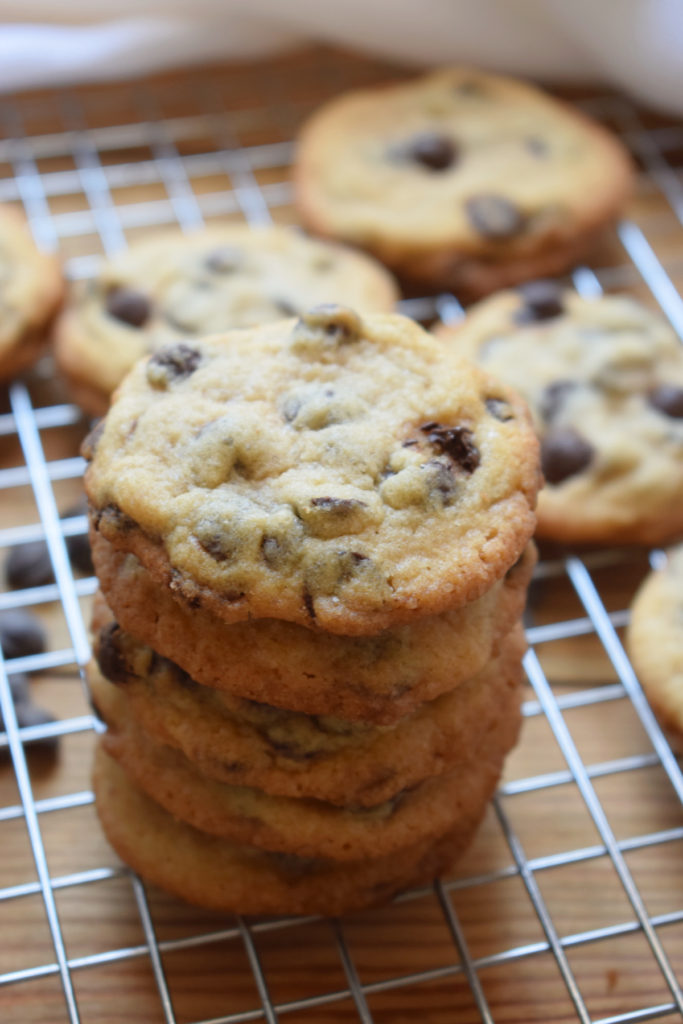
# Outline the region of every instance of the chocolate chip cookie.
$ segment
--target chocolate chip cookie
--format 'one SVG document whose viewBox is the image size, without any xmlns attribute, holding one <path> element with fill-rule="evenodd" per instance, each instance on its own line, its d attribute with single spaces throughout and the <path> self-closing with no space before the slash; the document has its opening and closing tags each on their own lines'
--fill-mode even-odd
<svg viewBox="0 0 683 1024">
<path fill-rule="evenodd" d="M 466 295 L 480 295 L 539 276 L 559 273 L 585 256 L 605 227 L 621 213 L 632 189 L 633 169 L 621 142 L 576 110 L 524 83 L 466 68 L 446 68 L 410 82 L 343 95 L 318 110 L 304 127 L 299 140 L 295 179 L 297 201 L 303 222 L 315 232 L 365 247 L 399 274 L 430 288 L 445 287 Z"/>
<path fill-rule="evenodd" d="M 161 743 L 176 748 L 205 775 L 220 782 L 258 788 L 277 796 L 310 797 L 340 806 L 355 805 L 365 807 L 376 805 L 429 777 L 440 775 L 473 755 L 482 738 L 501 716 L 515 713 L 524 642 L 519 626 L 503 641 L 500 654 L 473 677 L 436 700 L 424 704 L 389 728 L 327 715 L 307 715 L 255 701 L 240 699 L 195 683 L 181 668 L 144 645 L 138 643 L 101 609 L 94 645 L 100 673 L 92 665 L 88 674 L 94 704 L 105 721 L 109 705 L 119 708 L 111 692 L 115 683 L 140 729 Z"/>
<path fill-rule="evenodd" d="M 683 544 L 668 551 L 666 566 L 649 575 L 634 598 L 631 610 L 631 619 L 627 634 L 627 646 L 632 662 L 650 702 L 664 725 L 671 730 L 679 750 L 683 745 Z"/>
<path fill-rule="evenodd" d="M 51 321 L 61 303 L 64 286 L 59 263 L 51 256 L 38 250 L 22 217 L 11 207 L 0 207 L 0 380 L 8 380 L 35 362 L 44 349 Z"/>
<path fill-rule="evenodd" d="M 249 618 L 277 618 L 333 633 L 368 634 L 461 606 L 480 597 L 519 559 L 535 526 L 534 508 L 539 480 L 538 445 L 524 404 L 508 388 L 467 362 L 404 316 L 374 314 L 363 318 L 347 307 L 321 306 L 294 320 L 166 346 L 134 369 L 121 386 L 103 425 L 83 446 L 90 461 L 85 478 L 93 529 L 118 549 L 135 554 L 156 581 L 168 587 L 178 599 L 232 623 Z"/>
<path fill-rule="evenodd" d="M 683 346 L 664 319 L 625 295 L 584 298 L 547 280 L 489 298 L 471 310 L 460 327 L 440 331 L 441 338 L 515 389 L 528 401 L 541 442 L 541 459 L 546 485 L 539 497 L 537 536 L 562 542 L 660 544 L 683 535 Z"/>
<path fill-rule="evenodd" d="M 517 563 L 479 599 L 460 608 L 366 636 L 348 637 L 324 633 L 273 618 L 227 623 L 209 611 L 177 601 L 169 589 L 155 582 L 136 557 L 116 549 L 98 533 L 92 539 L 100 582 L 120 625 L 146 646 L 147 654 L 141 654 L 132 641 L 126 643 L 126 659 L 132 675 L 145 676 L 150 661 L 149 650 L 163 651 L 184 676 L 227 695 L 314 715 L 336 716 L 359 723 L 391 725 L 422 703 L 449 691 L 479 672 L 490 658 L 498 653 L 501 643 L 521 615 L 536 555 L 531 545 Z M 121 636 L 116 631 L 105 646 L 121 647 Z M 110 655 L 120 660 L 120 651 Z"/>
<path fill-rule="evenodd" d="M 93 779 L 97 813 L 110 843 L 124 860 L 149 881 L 194 904 L 231 913 L 256 914 L 335 914 L 388 902 L 399 890 L 430 881 L 447 870 L 469 843 L 484 812 L 493 783 L 482 773 L 473 773 L 463 794 L 458 824 L 438 841 L 422 840 L 388 856 L 353 862 L 337 862 L 269 852 L 209 835 L 177 819 L 133 785 L 115 761 L 98 746 Z"/>
<path fill-rule="evenodd" d="M 70 383 L 76 400 L 89 412 L 99 415 L 106 411 L 113 390 L 137 359 L 169 342 L 298 315 L 310 305 L 331 301 L 345 302 L 367 312 L 391 311 L 399 295 L 389 272 L 368 257 L 340 246 L 309 239 L 293 229 L 278 227 L 256 229 L 243 225 L 208 228 L 191 234 L 167 233 L 138 243 L 105 264 L 96 279 L 76 284 L 57 331 L 56 354 L 59 366 Z"/>
</svg>

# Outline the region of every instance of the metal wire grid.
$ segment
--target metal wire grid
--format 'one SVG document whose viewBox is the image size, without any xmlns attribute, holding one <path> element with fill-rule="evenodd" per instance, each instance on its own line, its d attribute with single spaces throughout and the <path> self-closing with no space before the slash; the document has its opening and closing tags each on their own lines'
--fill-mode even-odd
<svg viewBox="0 0 683 1024">
<path fill-rule="evenodd" d="M 69 667 L 82 670 L 89 656 L 88 636 L 78 600 L 94 593 L 95 579 L 73 579 L 64 539 L 86 529 L 84 516 L 60 519 L 53 487 L 58 481 L 78 479 L 84 466 L 78 456 L 49 460 L 41 433 L 78 424 L 81 413 L 68 403 L 41 405 L 33 401 L 31 380 L 14 382 L 9 389 L 10 411 L 0 416 L 0 437 L 18 438 L 24 458 L 21 465 L 0 469 L 0 489 L 10 502 L 14 488 L 31 486 L 40 521 L 0 529 L 0 547 L 46 539 L 56 583 L 0 594 L 0 609 L 61 604 L 71 642 L 62 649 L 4 662 L 0 651 L 0 706 L 6 727 L 0 747 L 10 751 L 20 802 L 0 808 L 0 823 L 24 820 L 38 879 L 0 889 L 0 903 L 41 895 L 55 956 L 41 965 L 0 973 L 0 1005 L 21 983 L 56 975 L 62 983 L 64 1021 L 81 1021 L 74 989 L 74 973 L 99 965 L 143 958 L 149 959 L 164 1021 L 177 1021 L 164 961 L 169 952 L 240 940 L 253 973 L 260 1006 L 203 1019 L 201 1024 L 229 1024 L 324 1008 L 350 999 L 363 1024 L 373 1021 L 369 1000 L 375 994 L 450 977 L 465 977 L 481 1021 L 494 1021 L 481 976 L 486 967 L 508 965 L 511 978 L 519 962 L 550 952 L 566 988 L 577 1020 L 602 1024 L 683 1016 L 682 988 L 659 935 L 662 928 L 683 922 L 683 902 L 664 914 L 649 915 L 624 854 L 683 840 L 683 825 L 619 840 L 597 795 L 594 780 L 660 764 L 679 799 L 683 799 L 683 775 L 647 704 L 616 632 L 627 620 L 626 610 L 608 612 L 593 577 L 602 567 L 629 557 L 613 551 L 541 563 L 539 579 L 568 578 L 586 614 L 528 627 L 527 674 L 536 696 L 523 708 L 528 719 L 545 715 L 566 762 L 566 768 L 515 780 L 502 787 L 494 802 L 495 814 L 510 851 L 511 862 L 496 871 L 434 883 L 433 892 L 454 947 L 454 962 L 364 983 L 347 942 L 345 922 L 328 922 L 347 985 L 327 992 L 284 1002 L 273 999 L 259 950 L 259 937 L 286 929 L 295 934 L 310 918 L 237 923 L 159 942 L 145 887 L 127 868 L 110 866 L 58 876 L 51 876 L 42 831 L 43 816 L 92 803 L 92 794 L 86 790 L 41 800 L 35 798 L 24 745 L 33 738 L 93 731 L 99 725 L 89 713 L 40 727 L 18 728 L 7 675 Z M 255 107 L 226 109 L 210 75 L 191 83 L 198 111 L 182 117 L 162 117 L 155 88 L 137 85 L 134 98 L 139 117 L 123 124 L 88 125 L 88 115 L 101 99 L 70 90 L 49 97 L 59 116 L 57 130 L 28 132 L 22 122 L 22 105 L 9 98 L 0 107 L 7 137 L 0 142 L 0 159 L 9 169 L 0 182 L 0 201 L 22 204 L 38 243 L 49 250 L 91 237 L 106 255 L 124 246 L 131 230 L 175 223 L 189 230 L 216 216 L 237 216 L 257 224 L 286 211 L 291 198 L 285 171 L 292 157 L 292 128 L 311 104 L 291 101 L 291 80 L 267 79 L 269 92 Z M 638 932 L 644 937 L 666 987 L 667 999 L 610 1016 L 592 1017 L 567 955 L 571 949 Z M 129 878 L 145 941 L 77 957 L 68 956 L 55 897 L 62 890 L 81 888 L 85 900 L 91 885 L 113 878 Z M 608 857 L 632 908 L 632 917 L 620 923 L 570 934 L 559 933 L 538 881 L 544 871 L 562 865 L 578 865 Z M 520 878 L 544 936 L 540 941 L 513 946 L 488 956 L 473 956 L 451 897 L 455 893 L 509 878 Z M 574 782 L 601 839 L 598 844 L 538 857 L 528 857 L 506 806 L 517 795 L 548 790 Z M 683 222 L 683 180 L 667 155 L 683 144 L 683 129 L 674 125 L 646 130 L 632 105 L 619 96 L 588 97 L 586 109 L 617 124 L 642 166 L 644 191 L 664 196 L 674 217 Z M 617 231 L 627 259 L 618 266 L 578 269 L 573 276 L 575 287 L 587 294 L 644 283 L 683 338 L 683 305 L 671 278 L 683 268 L 675 262 L 666 268 L 640 226 L 627 221 Z M 618 701 L 629 698 L 652 745 L 652 752 L 598 763 L 584 763 L 564 716 L 570 709 Z M 619 682 L 557 696 L 546 678 L 537 649 L 554 640 L 597 635 Z M 457 319 L 463 311 L 452 295 L 406 299 L 403 311 L 420 318 Z M 346 60 L 329 61 L 329 54 L 311 70 L 340 89 L 350 84 Z M 262 127 L 264 118 L 278 126 L 286 141 L 241 145 L 242 130 Z M 161 184 L 166 197 L 128 203 L 115 200 L 118 188 Z M 65 264 L 71 277 L 91 276 L 100 256 L 77 249 Z M 195 179 L 208 175 L 226 175 L 229 187 L 197 194 Z M 55 213 L 50 202 L 67 197 L 83 200 L 81 209 Z M 41 163 L 57 158 L 73 162 L 68 169 L 42 170 Z M 260 172 L 284 169 L 280 180 L 259 181 Z M 368 64 L 359 70 L 367 77 L 379 77 L 387 71 Z M 425 897 L 429 889 L 401 896 L 397 904 Z M 149 156 L 132 159 L 130 149 L 146 146 Z M 186 142 L 200 141 L 195 152 L 184 152 Z M 651 552 L 651 564 L 660 565 L 662 554 Z M 212 147 L 201 144 L 208 134 Z"/>
</svg>

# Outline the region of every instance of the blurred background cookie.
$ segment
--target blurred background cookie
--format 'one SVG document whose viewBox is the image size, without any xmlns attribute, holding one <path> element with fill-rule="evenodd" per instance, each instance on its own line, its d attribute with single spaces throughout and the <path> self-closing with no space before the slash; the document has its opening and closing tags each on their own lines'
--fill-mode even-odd
<svg viewBox="0 0 683 1024">
<path fill-rule="evenodd" d="M 188 235 L 179 232 L 154 235 L 124 251 L 103 265 L 96 279 L 75 284 L 56 333 L 56 358 L 75 398 L 86 411 L 98 415 L 106 411 L 111 393 L 136 360 L 163 344 L 190 336 L 198 336 L 298 315 L 306 307 L 327 302 L 342 302 L 366 312 L 391 312 L 399 296 L 391 274 L 367 256 L 344 247 L 311 239 L 289 227 L 258 228 L 236 225 L 207 228 Z"/>
<path fill-rule="evenodd" d="M 559 274 L 589 252 L 604 229 L 619 216 L 631 192 L 633 175 L 630 159 L 619 141 L 578 111 L 520 81 L 465 68 L 447 68 L 410 82 L 343 95 L 319 109 L 302 128 L 294 172 L 298 207 L 305 225 L 315 232 L 367 248 L 402 277 L 429 288 L 453 289 L 459 295 L 480 295 L 539 276 Z"/>
<path fill-rule="evenodd" d="M 683 347 L 667 322 L 628 296 L 586 298 L 546 280 L 488 298 L 472 309 L 459 327 L 440 329 L 439 336 L 519 392 L 529 405 L 540 440 L 545 486 L 539 495 L 537 536 L 562 542 L 658 544 L 683 535 Z"/>
</svg>

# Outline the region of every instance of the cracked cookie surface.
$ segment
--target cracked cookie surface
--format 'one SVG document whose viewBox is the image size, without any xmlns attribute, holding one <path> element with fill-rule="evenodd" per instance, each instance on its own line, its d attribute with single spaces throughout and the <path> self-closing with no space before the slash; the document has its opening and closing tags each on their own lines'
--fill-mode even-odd
<svg viewBox="0 0 683 1024">
<path fill-rule="evenodd" d="M 135 368 L 120 389 L 105 422 L 84 445 L 92 527 L 115 547 L 135 554 L 156 581 L 169 587 L 178 598 L 232 623 L 249 617 L 278 618 L 335 633 L 366 634 L 463 605 L 478 598 L 518 560 L 534 528 L 534 507 L 539 484 L 538 447 L 525 407 L 515 395 L 404 317 L 378 314 L 361 317 L 346 307 L 322 306 L 297 320 L 166 347 Z"/>
</svg>

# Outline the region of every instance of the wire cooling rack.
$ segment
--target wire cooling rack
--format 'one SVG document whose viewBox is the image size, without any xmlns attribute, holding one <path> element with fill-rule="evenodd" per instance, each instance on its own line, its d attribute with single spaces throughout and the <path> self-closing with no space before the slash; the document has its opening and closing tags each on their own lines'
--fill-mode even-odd
<svg viewBox="0 0 683 1024">
<path fill-rule="evenodd" d="M 402 1022 L 420 1015 L 431 1022 L 664 1021 L 683 1017 L 683 887 L 681 880 L 683 777 L 649 709 L 621 644 L 633 590 L 662 553 L 629 550 L 546 556 L 538 568 L 528 620 L 527 693 L 524 734 L 477 840 L 454 874 L 385 908 L 337 921 L 231 919 L 189 908 L 145 885 L 116 859 L 97 827 L 88 783 L 95 724 L 78 673 L 89 657 L 87 620 L 96 580 L 72 574 L 64 540 L 85 531 L 84 516 L 63 514 L 80 492 L 78 444 L 88 425 L 61 391 L 49 359 L 9 388 L 0 405 L 0 562 L 15 545 L 45 538 L 54 570 L 53 584 L 0 592 L 0 609 L 24 607 L 40 615 L 51 637 L 47 653 L 0 663 L 0 705 L 6 728 L 0 744 L 0 1021 L 243 1022 L 254 1020 Z M 0 101 L 0 201 L 23 207 L 39 245 L 62 252 L 69 277 L 89 277 L 102 259 L 149 229 L 175 223 L 188 230 L 210 220 L 295 221 L 288 176 L 296 127 L 313 107 L 339 90 L 400 75 L 395 68 L 325 49 L 257 66 L 207 69 L 132 83 L 7 97 Z M 577 269 L 573 282 L 583 293 L 626 290 L 659 307 L 683 337 L 683 307 L 675 286 L 683 280 L 683 126 L 638 110 L 622 96 L 582 91 L 572 99 L 621 134 L 639 166 L 639 189 L 628 219 L 591 266 Z M 30 672 L 34 699 L 59 716 L 54 724 L 18 729 L 7 676 Z M 420 319 L 457 319 L 463 311 L 452 295 L 406 298 L 402 309 Z M 59 736 L 59 758 L 45 761 L 29 742 Z"/>
</svg>

